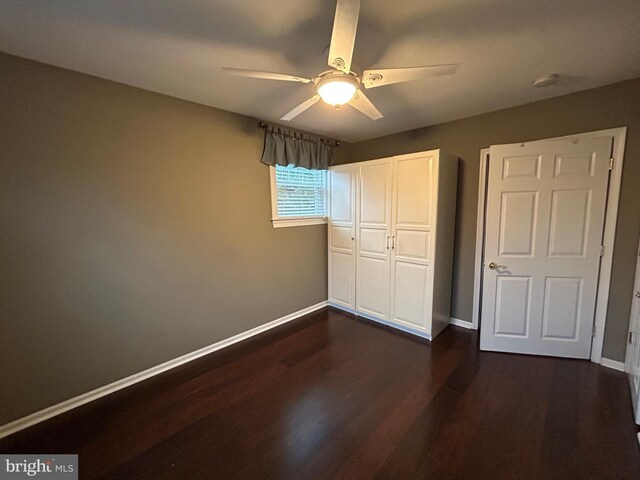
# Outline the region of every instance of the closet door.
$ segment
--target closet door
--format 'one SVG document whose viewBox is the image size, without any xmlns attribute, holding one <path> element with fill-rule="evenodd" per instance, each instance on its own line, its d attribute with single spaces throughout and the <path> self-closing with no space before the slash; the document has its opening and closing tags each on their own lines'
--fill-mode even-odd
<svg viewBox="0 0 640 480">
<path fill-rule="evenodd" d="M 357 261 L 357 309 L 359 313 L 372 316 L 384 320 L 388 320 L 389 314 L 390 235 L 391 215 L 392 162 L 391 158 L 358 165 Z"/>
<path fill-rule="evenodd" d="M 432 210 L 434 199 L 434 171 L 436 160 L 434 154 L 419 154 L 394 157 L 394 171 L 392 227 L 391 294 L 391 321 L 397 324 L 429 333 L 430 324 L 427 320 L 431 313 L 431 284 L 432 272 L 431 245 L 434 240 L 433 224 L 435 220 Z"/>
<path fill-rule="evenodd" d="M 328 245 L 329 303 L 351 310 L 355 310 L 355 255 L 356 179 L 356 167 L 350 165 L 331 167 L 329 174 L 329 207 L 328 230 Z"/>
</svg>

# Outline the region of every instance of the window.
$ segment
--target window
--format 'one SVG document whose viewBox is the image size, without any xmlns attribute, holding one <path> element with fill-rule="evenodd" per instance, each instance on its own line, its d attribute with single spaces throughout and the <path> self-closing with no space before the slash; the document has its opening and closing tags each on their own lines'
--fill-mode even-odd
<svg viewBox="0 0 640 480">
<path fill-rule="evenodd" d="M 278 227 L 326 223 L 327 187 L 327 170 L 311 170 L 291 165 L 285 167 L 277 165 L 271 168 L 272 214 L 273 227 Z"/>
</svg>

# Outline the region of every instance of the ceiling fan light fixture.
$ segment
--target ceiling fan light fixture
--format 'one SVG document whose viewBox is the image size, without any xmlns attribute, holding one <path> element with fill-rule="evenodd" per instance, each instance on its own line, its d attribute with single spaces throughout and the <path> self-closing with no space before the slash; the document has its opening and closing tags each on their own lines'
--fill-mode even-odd
<svg viewBox="0 0 640 480">
<path fill-rule="evenodd" d="M 318 94 L 325 103 L 337 107 L 347 103 L 353 98 L 357 91 L 358 87 L 358 82 L 356 78 L 350 75 L 332 75 L 320 80 L 316 85 L 316 89 Z"/>
</svg>

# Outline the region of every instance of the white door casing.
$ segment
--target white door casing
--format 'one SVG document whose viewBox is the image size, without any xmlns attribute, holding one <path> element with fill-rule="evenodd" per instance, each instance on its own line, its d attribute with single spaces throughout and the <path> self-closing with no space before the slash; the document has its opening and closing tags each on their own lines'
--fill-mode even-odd
<svg viewBox="0 0 640 480">
<path fill-rule="evenodd" d="M 390 232 L 391 220 L 392 170 L 393 163 L 391 159 L 383 159 L 379 161 L 369 162 L 357 166 L 358 189 L 357 218 L 357 250 L 356 303 L 358 312 L 362 312 L 383 320 L 389 320 L 389 279 L 391 236 Z"/>
<path fill-rule="evenodd" d="M 433 153 L 418 156 L 412 155 L 394 158 L 393 201 L 391 240 L 391 289 L 390 301 L 391 321 L 409 328 L 426 331 L 428 326 L 426 323 L 431 313 L 432 291 L 431 285 L 432 277 L 432 234 L 436 216 L 434 210 L 435 200 L 433 194 L 436 188 L 437 179 L 434 174 L 434 165 L 435 159 Z"/>
<path fill-rule="evenodd" d="M 355 229 L 356 203 L 356 168 L 351 165 L 333 167 L 329 172 L 329 215 L 328 226 L 329 258 L 328 262 L 329 290 L 328 294 L 330 303 L 354 311 L 356 307 L 355 299 L 356 291 L 355 279 L 356 275 L 355 267 L 356 263 Z"/>
<path fill-rule="evenodd" d="M 481 349 L 488 350 L 582 358 L 589 358 L 597 288 L 612 142 L 611 138 L 585 138 L 577 140 L 542 141 L 523 144 L 492 146 L 488 180 L 482 304 Z M 488 268 L 491 261 L 499 266 L 494 269 Z"/>
</svg>

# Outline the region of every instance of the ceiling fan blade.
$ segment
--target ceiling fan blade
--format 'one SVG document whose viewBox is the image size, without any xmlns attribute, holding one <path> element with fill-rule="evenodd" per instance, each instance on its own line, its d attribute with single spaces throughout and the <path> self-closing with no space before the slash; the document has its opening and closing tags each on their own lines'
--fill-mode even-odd
<svg viewBox="0 0 640 480">
<path fill-rule="evenodd" d="M 354 97 L 349 103 L 350 105 L 369 117 L 373 120 L 381 119 L 383 116 L 380 112 L 371 102 L 365 95 L 362 91 L 363 90 L 359 90 Z"/>
<path fill-rule="evenodd" d="M 302 103 L 286 114 L 280 120 L 289 121 L 291 120 L 312 106 L 320 100 L 319 94 L 314 96 Z"/>
<path fill-rule="evenodd" d="M 372 88 L 397 83 L 406 82 L 428 77 L 455 74 L 458 64 L 450 64 L 448 65 L 438 65 L 418 67 L 387 69 L 366 70 L 363 72 L 362 81 L 365 88 Z"/>
<path fill-rule="evenodd" d="M 360 8 L 360 0 L 337 0 L 336 10 L 330 46 L 329 50 L 328 65 L 338 70 L 349 73 L 351 65 Z"/>
<path fill-rule="evenodd" d="M 297 82 L 305 83 L 309 83 L 312 81 L 306 78 L 284 74 L 260 71 L 242 69 L 225 67 L 221 69 L 226 73 L 239 76 L 263 79 Z"/>
</svg>

